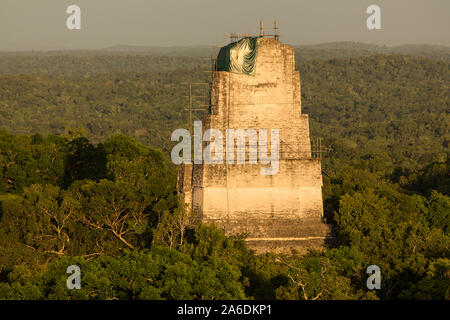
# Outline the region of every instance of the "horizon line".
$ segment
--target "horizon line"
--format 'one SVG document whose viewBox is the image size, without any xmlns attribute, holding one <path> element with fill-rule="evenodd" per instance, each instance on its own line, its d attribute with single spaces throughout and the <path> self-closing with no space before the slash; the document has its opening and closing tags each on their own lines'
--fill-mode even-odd
<svg viewBox="0 0 450 320">
<path fill-rule="evenodd" d="M 201 44 L 197 45 L 169 45 L 165 46 L 159 45 L 146 45 L 124 44 L 119 44 L 101 48 L 60 48 L 38 49 L 18 49 L 20 50 L 8 49 L 4 50 L 0 49 L 0 53 L 15 53 L 38 52 L 72 51 L 105 51 L 112 50 L 116 48 L 125 47 L 147 49 L 172 49 L 195 48 L 210 48 L 216 46 L 214 45 Z M 336 44 L 348 44 L 367 45 L 369 46 L 391 48 L 406 46 L 417 46 L 440 47 L 445 48 L 450 50 L 450 45 L 437 44 L 419 43 L 405 43 L 393 45 L 373 43 L 366 42 L 352 41 L 345 41 L 322 42 L 318 43 L 304 44 L 293 44 L 285 43 L 295 47 L 302 47 L 327 45 Z"/>
</svg>

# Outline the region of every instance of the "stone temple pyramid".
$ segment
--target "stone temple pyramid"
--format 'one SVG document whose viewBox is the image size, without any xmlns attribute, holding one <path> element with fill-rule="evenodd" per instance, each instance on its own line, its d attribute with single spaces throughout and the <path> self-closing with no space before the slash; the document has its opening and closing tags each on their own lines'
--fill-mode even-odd
<svg viewBox="0 0 450 320">
<path fill-rule="evenodd" d="M 279 129 L 279 162 L 276 174 L 268 175 L 261 174 L 261 170 L 270 164 L 250 163 L 248 153 L 245 157 L 245 163 L 186 163 L 179 167 L 178 188 L 181 198 L 203 223 L 213 223 L 224 229 L 227 234 L 246 234 L 246 242 L 259 253 L 271 250 L 288 252 L 292 248 L 302 251 L 310 247 L 321 247 L 330 236 L 330 227 L 324 222 L 323 213 L 321 164 L 319 159 L 312 157 L 310 140 L 308 115 L 302 114 L 299 71 L 295 71 L 294 49 L 275 38 L 263 37 L 245 37 L 220 49 L 212 80 L 210 110 L 203 120 L 203 133 L 212 127 L 225 133 L 227 129 L 244 130 Z M 244 150 L 249 152 L 251 145 L 250 139 L 246 139 Z M 223 140 L 223 150 L 228 150 Z M 231 152 L 240 152 L 235 147 Z M 203 148 L 209 143 L 203 141 Z"/>
</svg>

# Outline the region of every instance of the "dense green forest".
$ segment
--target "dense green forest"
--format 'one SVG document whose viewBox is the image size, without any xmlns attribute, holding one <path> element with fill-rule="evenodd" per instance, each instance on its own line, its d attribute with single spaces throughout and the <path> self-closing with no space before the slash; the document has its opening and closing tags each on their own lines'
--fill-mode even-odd
<svg viewBox="0 0 450 320">
<path fill-rule="evenodd" d="M 325 214 L 336 235 L 335 246 L 301 256 L 273 254 L 256 255 L 247 248 L 242 237 L 227 237 L 215 227 L 195 224 L 191 215 L 179 202 L 175 191 L 176 168 L 167 160 L 172 129 L 186 126 L 187 81 L 209 81 L 209 59 L 202 57 L 161 56 L 148 54 L 73 56 L 49 55 L 21 57 L 0 57 L 0 152 L 0 299 L 437 299 L 450 299 L 450 246 L 449 99 L 449 63 L 439 49 L 428 56 L 386 54 L 359 49 L 361 54 L 331 57 L 323 53 L 296 61 L 301 74 L 303 112 L 309 114 L 312 137 L 322 137 L 329 151 L 323 161 Z M 83 273 L 81 290 L 66 290 L 66 267 L 73 264 L 79 265 Z M 382 273 L 382 290 L 368 291 L 366 268 L 373 264 L 380 266 Z"/>
</svg>

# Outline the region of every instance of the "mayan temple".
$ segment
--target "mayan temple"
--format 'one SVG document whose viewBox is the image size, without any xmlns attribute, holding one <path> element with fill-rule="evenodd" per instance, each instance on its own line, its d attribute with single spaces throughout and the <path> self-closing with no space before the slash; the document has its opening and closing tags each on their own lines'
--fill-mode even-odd
<svg viewBox="0 0 450 320">
<path fill-rule="evenodd" d="M 212 82 L 210 111 L 204 118 L 202 124 L 203 133 L 210 128 L 218 129 L 225 134 L 227 129 L 269 129 L 279 129 L 279 165 L 277 173 L 272 175 L 261 175 L 261 169 L 270 165 L 259 163 L 249 163 L 247 154 L 245 164 L 208 163 L 194 164 L 183 164 L 179 167 L 178 188 L 181 197 L 192 209 L 197 217 L 205 223 L 214 223 L 228 234 L 246 234 L 248 245 L 259 253 L 270 250 L 287 252 L 292 248 L 302 251 L 310 247 L 321 247 L 329 237 L 329 227 L 323 220 L 322 183 L 321 164 L 319 159 L 312 157 L 309 130 L 308 115 L 301 113 L 300 72 L 295 70 L 294 48 L 280 42 L 277 37 L 258 36 L 260 37 L 244 37 L 220 49 Z M 250 149 L 250 140 L 246 140 L 245 151 Z M 223 140 L 223 151 L 227 150 Z M 202 142 L 205 147 L 209 142 Z"/>
</svg>

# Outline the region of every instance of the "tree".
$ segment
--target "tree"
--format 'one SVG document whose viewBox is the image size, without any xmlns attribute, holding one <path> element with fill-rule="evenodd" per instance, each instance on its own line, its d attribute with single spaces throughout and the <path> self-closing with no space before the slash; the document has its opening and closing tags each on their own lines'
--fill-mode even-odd
<svg viewBox="0 0 450 320">
<path fill-rule="evenodd" d="M 2 264 L 0 268 L 7 268 L 19 262 L 28 262 L 41 263 L 67 254 L 68 248 L 71 238 L 71 229 L 74 222 L 78 219 L 80 204 L 71 196 L 70 192 L 63 191 L 59 187 L 48 185 L 33 185 L 29 187 L 25 187 L 23 196 L 13 195 L 2 196 L 1 200 L 3 213 L 0 225 L 0 235 L 2 242 L 0 252 Z"/>
<path fill-rule="evenodd" d="M 151 252 L 143 251 L 130 251 L 114 257 L 110 256 L 99 256 L 90 260 L 79 257 L 64 257 L 50 264 L 45 268 L 33 272 L 27 267 L 17 267 L 9 276 L 9 284 L 0 284 L 0 299 L 98 299 L 102 300 L 119 299 L 239 299 L 245 298 L 242 286 L 238 280 L 239 274 L 224 262 L 213 258 L 203 261 L 193 261 L 189 256 L 165 247 L 156 247 Z M 67 275 L 66 270 L 69 265 L 78 265 L 81 270 L 81 290 L 68 290 L 66 286 Z"/>
<path fill-rule="evenodd" d="M 310 254 L 299 259 L 288 259 L 281 257 L 277 259 L 279 263 L 287 267 L 286 273 L 290 281 L 287 285 L 279 287 L 275 292 L 277 299 L 313 300 L 322 299 L 328 300 L 333 299 L 347 300 L 350 299 L 376 299 L 376 294 L 361 290 L 356 291 L 351 285 L 351 280 L 340 274 L 331 261 L 317 252 L 311 252 Z M 291 262 L 287 261 L 295 260 Z"/>
<path fill-rule="evenodd" d="M 174 209 L 174 212 L 172 213 L 167 210 L 164 211 L 159 219 L 155 232 L 154 231 L 153 243 L 166 245 L 170 248 L 176 248 L 182 246 L 185 242 L 185 235 L 187 228 L 193 228 L 194 224 L 194 217 L 191 211 L 182 204 L 178 208 Z"/>
<path fill-rule="evenodd" d="M 414 284 L 408 289 L 401 292 L 400 297 L 404 299 L 435 300 L 450 300 L 450 259 L 437 259 L 430 264 L 425 277 L 415 284 Z"/>
</svg>

